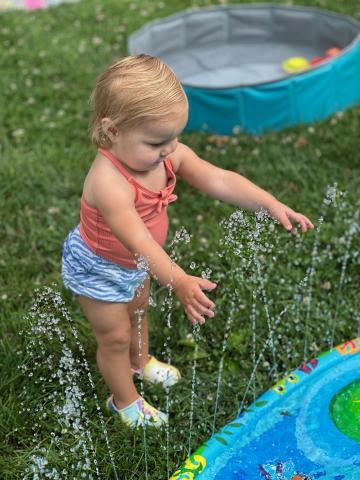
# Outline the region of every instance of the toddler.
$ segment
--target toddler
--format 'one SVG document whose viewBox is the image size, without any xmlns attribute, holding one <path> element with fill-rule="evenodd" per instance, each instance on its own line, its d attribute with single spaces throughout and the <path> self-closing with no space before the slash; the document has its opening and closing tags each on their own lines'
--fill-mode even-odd
<svg viewBox="0 0 360 480">
<path fill-rule="evenodd" d="M 171 260 L 163 248 L 168 232 L 167 205 L 177 199 L 174 193 L 177 175 L 196 188 L 219 200 L 252 210 L 264 208 L 288 230 L 292 230 L 292 222 L 298 223 L 303 231 L 314 227 L 308 218 L 286 206 L 271 195 L 237 173 L 219 168 L 202 159 L 186 145 L 178 142 L 178 137 L 186 125 L 188 116 L 188 101 L 180 83 L 171 69 L 158 58 L 145 55 L 124 57 L 112 65 L 98 78 L 91 97 L 92 115 L 90 128 L 92 141 L 97 148 L 97 153 L 85 179 L 80 206 L 80 224 L 70 232 L 65 241 L 62 262 L 62 273 L 65 286 L 75 293 L 96 337 L 98 367 L 111 393 L 106 405 L 132 428 L 144 425 L 162 426 L 168 422 L 167 416 L 146 402 L 138 393 L 133 382 L 133 375 L 137 375 L 149 382 L 160 383 L 167 389 L 179 380 L 181 373 L 173 366 L 161 362 L 149 354 L 147 315 L 150 275 L 165 287 L 171 285 L 192 324 L 204 324 L 205 317 L 214 318 L 214 304 L 204 292 L 215 289 L 216 284 L 206 279 L 190 275 Z"/>
</svg>

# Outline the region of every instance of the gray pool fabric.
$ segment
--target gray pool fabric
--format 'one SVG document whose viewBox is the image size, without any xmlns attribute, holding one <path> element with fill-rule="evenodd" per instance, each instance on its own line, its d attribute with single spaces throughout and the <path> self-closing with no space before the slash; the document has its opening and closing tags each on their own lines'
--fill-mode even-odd
<svg viewBox="0 0 360 480">
<path fill-rule="evenodd" d="M 341 50 L 338 56 L 312 67 L 311 71 L 324 67 L 327 63 L 334 62 L 359 44 L 360 25 L 352 19 L 330 12 L 313 8 L 280 6 L 268 4 L 220 6 L 191 10 L 160 20 L 149 23 L 129 37 L 128 44 L 130 54 L 146 53 L 160 57 L 171 66 L 184 86 L 189 89 L 204 89 L 208 92 L 245 87 L 254 87 L 281 81 L 296 76 L 307 75 L 307 71 L 293 76 L 283 70 L 282 63 L 292 57 L 303 57 L 310 61 L 315 57 L 323 57 L 327 49 L 336 47 Z M 360 62 L 359 54 L 354 61 Z"/>
</svg>

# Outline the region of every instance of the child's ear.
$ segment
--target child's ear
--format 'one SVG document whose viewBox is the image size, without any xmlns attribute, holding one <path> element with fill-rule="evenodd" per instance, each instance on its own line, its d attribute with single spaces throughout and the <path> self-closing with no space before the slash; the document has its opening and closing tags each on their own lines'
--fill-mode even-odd
<svg viewBox="0 0 360 480">
<path fill-rule="evenodd" d="M 104 134 L 112 141 L 116 138 L 118 134 L 118 130 L 113 126 L 113 122 L 108 118 L 106 117 L 101 120 L 102 129 Z"/>
</svg>

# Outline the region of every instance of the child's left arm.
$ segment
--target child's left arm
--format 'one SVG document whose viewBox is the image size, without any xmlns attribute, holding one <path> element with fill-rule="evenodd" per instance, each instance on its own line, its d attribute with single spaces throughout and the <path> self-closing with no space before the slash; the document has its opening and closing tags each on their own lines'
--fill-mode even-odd
<svg viewBox="0 0 360 480">
<path fill-rule="evenodd" d="M 234 172 L 219 168 L 204 160 L 199 157 L 188 147 L 182 144 L 179 144 L 176 151 L 175 157 L 178 163 L 177 174 L 194 187 L 202 191 L 219 200 L 245 208 L 252 210 L 266 209 L 273 218 L 279 221 L 286 230 L 291 231 L 293 227 L 292 221 L 300 225 L 303 232 L 314 227 L 312 223 L 307 217 L 300 213 L 293 210 L 279 201 L 273 196 L 244 177 Z"/>
</svg>

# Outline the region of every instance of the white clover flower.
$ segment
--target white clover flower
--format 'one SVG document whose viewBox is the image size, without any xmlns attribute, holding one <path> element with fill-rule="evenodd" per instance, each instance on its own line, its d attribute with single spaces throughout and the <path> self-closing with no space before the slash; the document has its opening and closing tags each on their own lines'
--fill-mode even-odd
<svg viewBox="0 0 360 480">
<path fill-rule="evenodd" d="M 327 291 L 331 289 L 331 282 L 329 281 L 325 281 L 321 286 L 324 290 L 328 290 Z"/>
<path fill-rule="evenodd" d="M 92 42 L 94 45 L 98 45 L 102 43 L 103 41 L 104 40 L 100 37 L 95 35 L 95 36 L 92 37 Z"/>
<path fill-rule="evenodd" d="M 194 338 L 192 333 L 187 333 L 186 338 L 186 340 L 192 343 L 194 342 Z"/>
<path fill-rule="evenodd" d="M 23 137 L 25 133 L 25 130 L 21 128 L 19 128 L 12 132 L 13 137 L 18 138 Z"/>
<path fill-rule="evenodd" d="M 309 296 L 304 296 L 302 302 L 303 304 L 308 305 L 309 305 L 311 301 L 311 297 Z"/>
</svg>

